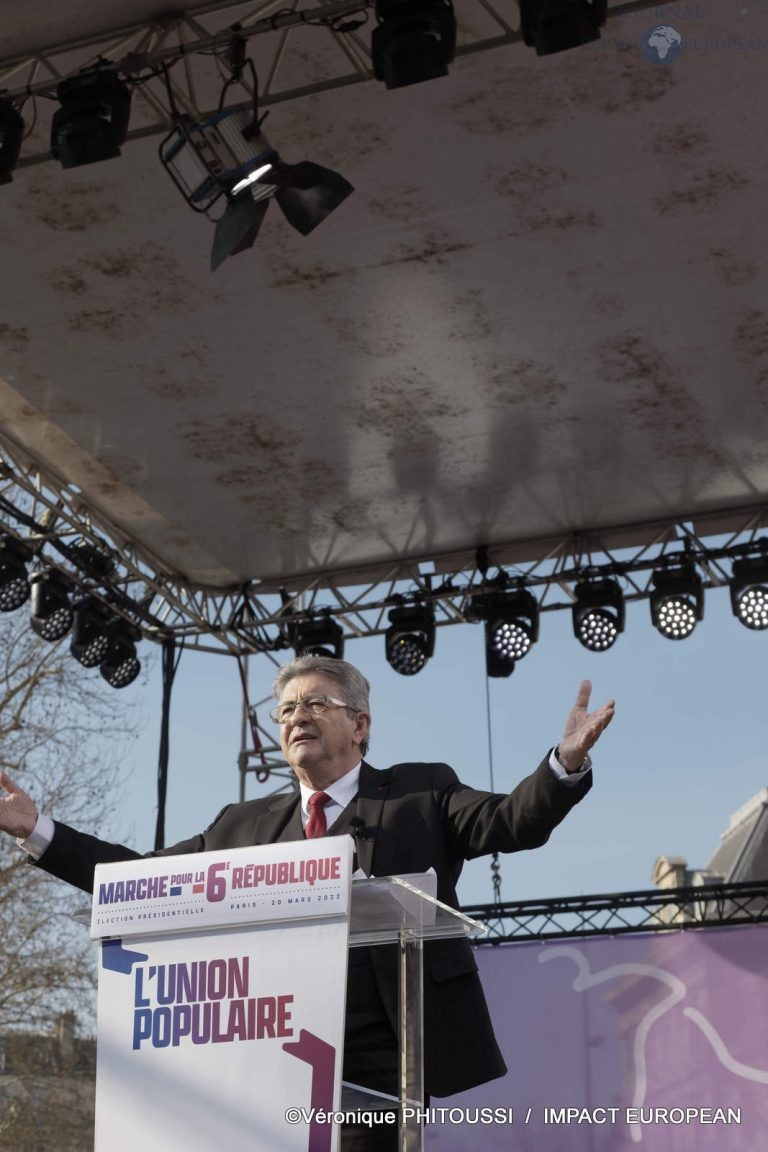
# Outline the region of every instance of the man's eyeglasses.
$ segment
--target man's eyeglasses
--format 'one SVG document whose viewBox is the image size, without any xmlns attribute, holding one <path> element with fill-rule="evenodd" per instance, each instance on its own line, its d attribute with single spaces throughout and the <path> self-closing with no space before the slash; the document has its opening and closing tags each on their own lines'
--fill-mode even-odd
<svg viewBox="0 0 768 1152">
<path fill-rule="evenodd" d="M 280 703 L 270 710 L 269 715 L 274 722 L 282 725 L 290 721 L 296 709 L 300 707 L 311 716 L 320 716 L 331 706 L 344 708 L 356 713 L 361 710 L 352 707 L 345 702 L 336 698 L 325 695 L 318 695 L 304 698 L 294 701 Z"/>
</svg>

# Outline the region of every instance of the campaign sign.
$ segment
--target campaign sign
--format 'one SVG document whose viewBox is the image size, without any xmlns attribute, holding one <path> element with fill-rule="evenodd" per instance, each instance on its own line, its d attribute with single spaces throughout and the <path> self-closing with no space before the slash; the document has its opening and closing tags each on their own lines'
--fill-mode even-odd
<svg viewBox="0 0 768 1152">
<path fill-rule="evenodd" d="M 234 924 L 180 931 L 177 916 L 145 923 L 143 935 L 102 939 L 99 983 L 95 1152 L 166 1152 L 170 1149 L 199 1152 L 220 1148 L 240 1152 L 336 1152 L 338 1135 L 333 1126 L 313 1118 L 338 1111 L 340 1100 L 349 919 L 348 908 L 352 844 L 345 838 L 331 838 L 298 845 L 278 845 L 191 857 L 132 862 L 100 869 L 98 883 L 124 883 L 117 915 L 133 891 L 138 902 L 139 883 L 160 875 L 183 876 L 223 863 L 231 865 L 214 873 L 226 883 L 225 908 L 239 903 L 241 889 L 232 881 L 235 868 L 257 869 L 265 865 L 279 865 L 289 858 L 319 863 L 315 883 L 307 882 L 312 898 L 322 884 L 330 894 L 341 881 L 319 879 L 321 861 L 341 858 L 346 890 L 330 912 L 325 902 L 286 905 L 277 920 L 271 900 L 295 900 L 301 885 L 294 872 L 280 883 L 253 884 L 242 899 L 261 898 L 260 884 L 269 890 L 261 924 L 259 907 L 248 909 L 254 923 L 242 925 L 238 907 L 231 907 Z M 163 900 L 158 887 L 151 900 Z"/>
<path fill-rule="evenodd" d="M 247 923 L 348 914 L 353 843 L 349 835 L 184 855 L 156 857 L 98 865 L 95 871 L 91 926 L 91 937 L 144 935 Z"/>
</svg>

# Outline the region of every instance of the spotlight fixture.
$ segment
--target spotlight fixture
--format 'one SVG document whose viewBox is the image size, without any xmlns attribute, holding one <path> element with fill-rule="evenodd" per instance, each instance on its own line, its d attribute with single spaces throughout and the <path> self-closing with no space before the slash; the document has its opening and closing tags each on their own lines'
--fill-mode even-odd
<svg viewBox="0 0 768 1152">
<path fill-rule="evenodd" d="M 109 646 L 110 628 L 115 619 L 101 603 L 90 596 L 76 602 L 73 607 L 74 618 L 73 631 L 70 647 L 71 654 L 86 668 L 92 668 L 100 664 L 105 657 Z"/>
<path fill-rule="evenodd" d="M 429 658 L 433 655 L 435 639 L 435 623 L 432 609 L 426 606 L 417 605 L 413 607 L 395 608 L 387 614 L 390 625 L 385 635 L 385 652 L 387 660 L 394 670 L 403 675 L 413 675 L 422 670 Z"/>
<path fill-rule="evenodd" d="M 100 67 L 63 80 L 57 87 L 57 96 L 61 106 L 53 115 L 51 127 L 51 152 L 65 170 L 121 156 L 120 147 L 126 137 L 130 115 L 131 91 L 112 69 Z"/>
<path fill-rule="evenodd" d="M 0 612 L 9 612 L 17 610 L 29 599 L 30 591 L 25 561 L 29 558 L 27 550 L 20 542 L 9 536 L 2 536 L 0 540 Z"/>
<path fill-rule="evenodd" d="M 732 578 L 730 584 L 730 596 L 733 613 L 743 625 L 753 630 L 763 630 L 768 628 L 768 556 L 757 557 L 735 560 L 732 567 Z"/>
<path fill-rule="evenodd" d="M 72 626 L 74 613 L 70 599 L 71 585 L 61 574 L 54 570 L 35 572 L 30 578 L 31 590 L 31 628 L 42 638 L 50 642 L 61 640 L 69 631 Z"/>
<path fill-rule="evenodd" d="M 159 147 L 161 162 L 188 204 L 196 211 L 207 214 L 222 197 L 227 201 L 224 212 L 217 218 L 210 266 L 214 271 L 226 258 L 252 247 L 271 199 L 276 201 L 289 224 L 303 235 L 309 235 L 353 190 L 352 185 L 338 173 L 310 161 L 288 164 L 283 161 L 260 130 L 252 108 L 222 110 L 203 122 L 193 123 L 180 119 Z"/>
<path fill-rule="evenodd" d="M 111 686 L 117 689 L 130 685 L 137 677 L 142 669 L 136 654 L 136 642 L 140 637 L 140 632 L 125 620 L 116 618 L 108 627 L 106 652 L 100 662 L 100 674 Z"/>
<path fill-rule="evenodd" d="M 573 628 L 574 634 L 581 644 L 590 651 L 601 652 L 611 648 L 624 628 L 625 610 L 623 593 L 617 579 L 609 578 L 585 580 L 576 584 L 574 591 L 575 600 L 572 608 Z"/>
<path fill-rule="evenodd" d="M 489 677 L 508 677 L 514 670 L 516 662 L 524 657 L 538 638 L 539 624 L 539 608 L 536 599 L 527 589 L 520 588 L 506 592 L 493 592 L 474 597 L 464 612 L 468 620 L 483 620 L 485 627 L 485 642 L 486 672 Z"/>
<path fill-rule="evenodd" d="M 654 590 L 650 596 L 652 623 L 663 636 L 676 640 L 686 638 L 694 630 L 696 623 L 703 618 L 703 585 L 693 563 L 685 562 L 675 567 L 657 570 L 652 575 Z"/>
<path fill-rule="evenodd" d="M 331 657 L 342 660 L 344 651 L 344 640 L 342 628 L 334 619 L 326 618 L 300 622 L 289 626 L 289 636 L 290 642 L 297 656 L 305 655 Z"/>
<path fill-rule="evenodd" d="M 451 0 L 376 0 L 375 13 L 378 24 L 371 35 L 371 53 L 374 75 L 377 80 L 383 81 L 389 90 L 448 75 L 448 64 L 454 59 L 456 39 L 456 20 Z"/>
<path fill-rule="evenodd" d="M 91 579 L 100 583 L 113 573 L 116 567 L 114 559 L 108 554 L 106 542 L 97 537 L 90 539 L 79 537 L 70 548 L 67 554 L 68 558 L 77 568 Z"/>
<path fill-rule="evenodd" d="M 521 32 L 525 45 L 534 47 L 538 56 L 552 54 L 577 47 L 600 39 L 600 28 L 605 22 L 607 15 L 607 0 L 519 0 L 521 19 Z"/>
<path fill-rule="evenodd" d="M 12 173 L 15 168 L 19 158 L 23 138 L 24 126 L 23 119 L 13 103 L 8 98 L 0 96 L 0 185 L 10 183 L 12 179 Z"/>
</svg>

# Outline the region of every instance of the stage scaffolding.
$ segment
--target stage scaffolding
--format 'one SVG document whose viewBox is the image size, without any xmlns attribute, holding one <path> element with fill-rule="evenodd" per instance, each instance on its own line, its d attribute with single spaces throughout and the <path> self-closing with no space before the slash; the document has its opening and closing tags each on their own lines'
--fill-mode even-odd
<svg viewBox="0 0 768 1152">
<path fill-rule="evenodd" d="M 25 50 L 0 56 L 0 86 L 10 98 L 36 102 L 32 138 L 25 143 L 19 167 L 53 162 L 47 141 L 54 102 L 48 98 L 62 79 L 107 60 L 133 81 L 136 98 L 127 141 L 166 133 L 180 112 L 197 121 L 213 115 L 218 107 L 223 75 L 218 66 L 231 50 L 235 38 L 248 47 L 258 70 L 260 108 L 374 81 L 369 34 L 376 23 L 371 0 L 298 0 L 292 5 L 281 5 L 280 0 L 264 0 L 250 4 L 240 0 L 189 0 L 183 5 L 155 6 L 146 19 L 126 14 L 125 23 L 94 19 L 94 31 L 51 43 L 48 39 Z M 513 0 L 465 0 L 457 7 L 457 57 L 522 42 L 518 4 Z M 612 1 L 607 10 L 607 20 L 654 8 L 658 0 Z M 234 90 L 241 100 L 254 95 L 249 72 L 244 74 Z"/>
<path fill-rule="evenodd" d="M 710 883 L 705 885 L 614 893 L 462 906 L 463 913 L 489 926 L 489 936 L 476 942 L 483 946 L 571 937 L 611 936 L 697 928 L 731 927 L 748 924 L 768 923 L 768 880 L 738 883 Z"/>
</svg>

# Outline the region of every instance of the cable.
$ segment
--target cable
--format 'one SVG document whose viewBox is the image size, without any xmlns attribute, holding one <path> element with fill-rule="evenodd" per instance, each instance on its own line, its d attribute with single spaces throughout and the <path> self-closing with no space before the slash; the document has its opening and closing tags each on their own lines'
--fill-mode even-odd
<svg viewBox="0 0 768 1152">
<path fill-rule="evenodd" d="M 169 755 L 170 719 L 170 709 L 173 684 L 183 649 L 176 655 L 176 640 L 173 636 L 163 639 L 162 668 L 162 710 L 157 779 L 158 803 L 154 850 L 157 851 L 165 847 L 165 824 Z"/>
<path fill-rule="evenodd" d="M 490 781 L 490 791 L 495 792 L 493 756 L 492 729 L 490 698 L 490 678 L 486 675 L 485 681 L 486 691 L 486 717 L 488 744 L 489 775 Z M 494 852 L 491 857 L 490 869 L 492 881 L 493 901 L 494 905 L 501 905 L 502 901 L 501 890 L 501 873 L 498 852 Z"/>
</svg>

